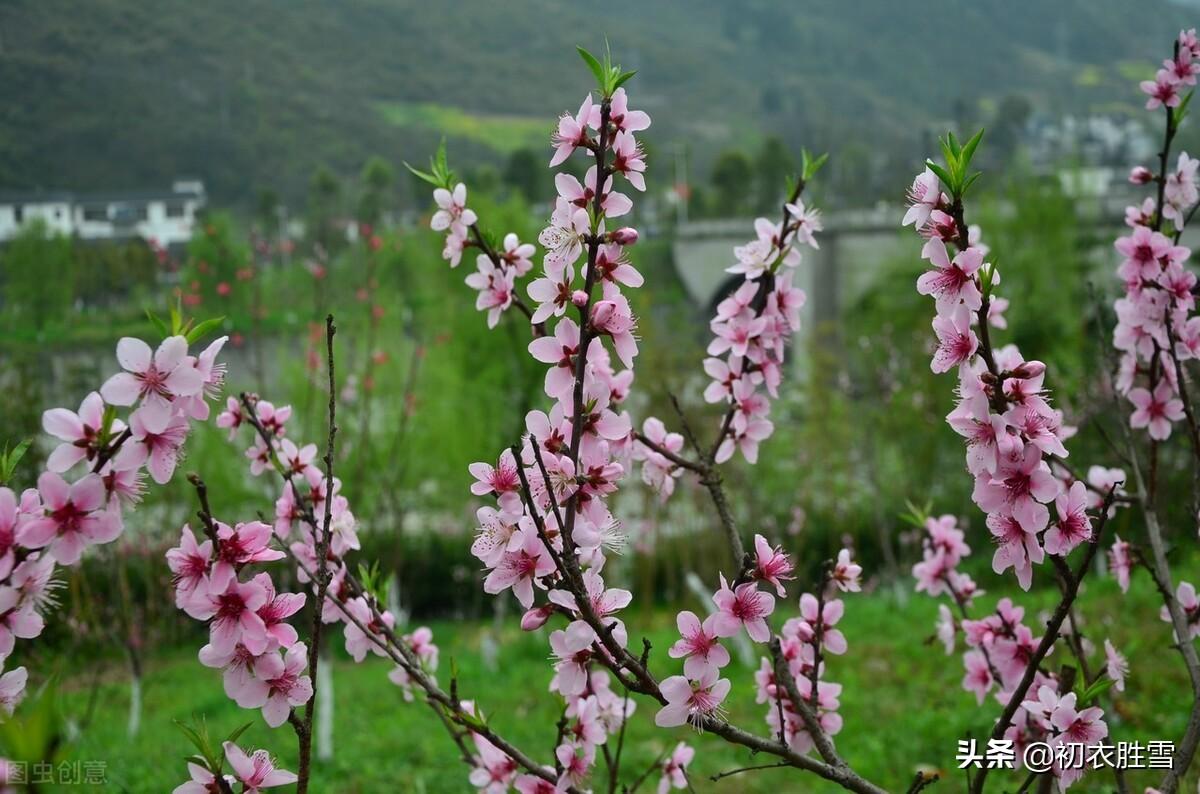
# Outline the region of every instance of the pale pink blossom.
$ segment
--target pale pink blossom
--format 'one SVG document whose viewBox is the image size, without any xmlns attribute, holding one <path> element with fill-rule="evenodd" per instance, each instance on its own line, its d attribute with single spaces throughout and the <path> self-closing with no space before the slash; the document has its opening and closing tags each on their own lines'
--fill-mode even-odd
<svg viewBox="0 0 1200 794">
<path fill-rule="evenodd" d="M 438 209 L 431 218 L 430 227 L 436 231 L 449 230 L 454 237 L 466 238 L 469 228 L 477 222 L 477 214 L 466 207 L 467 188 L 461 181 L 451 191 L 444 188 L 435 189 L 433 196 Z"/>
<path fill-rule="evenodd" d="M 861 588 L 860 578 L 863 568 L 852 561 L 850 550 L 843 547 L 839 552 L 831 573 L 831 581 L 841 592 L 859 592 Z"/>
<path fill-rule="evenodd" d="M 692 681 L 682 676 L 671 676 L 661 681 L 660 690 L 667 702 L 655 715 L 655 723 L 660 727 L 666 728 L 680 726 L 689 721 L 699 730 L 707 718 L 722 719 L 724 712 L 721 704 L 729 693 L 732 684 L 726 679 L 718 679 L 718 671 L 710 666 L 697 680 Z"/>
<path fill-rule="evenodd" d="M 161 485 L 169 481 L 174 473 L 189 431 L 189 424 L 184 416 L 161 410 L 153 405 L 145 405 L 130 416 L 131 437 L 125 442 L 117 456 L 116 466 L 123 469 L 136 468 L 144 464 L 154 481 Z"/>
<path fill-rule="evenodd" d="M 656 794 L 666 794 L 672 788 L 683 789 L 688 787 L 687 769 L 694 757 L 695 753 L 694 749 L 681 741 L 663 762 L 662 775 L 658 784 Z"/>
<path fill-rule="evenodd" d="M 181 336 L 172 336 L 163 341 L 155 352 L 141 339 L 123 337 L 117 345 L 117 359 L 125 371 L 112 376 L 101 387 L 100 393 L 106 403 L 119 406 L 133 405 L 139 399 L 162 410 L 167 408 L 171 400 L 177 396 L 188 397 L 196 394 L 204 387 L 204 377 L 187 359 L 187 340 Z"/>
<path fill-rule="evenodd" d="M 1129 672 L 1129 664 L 1125 657 L 1117 650 L 1107 637 L 1104 642 L 1106 673 L 1114 683 L 1114 689 L 1122 693 L 1125 689 L 1125 679 Z"/>
<path fill-rule="evenodd" d="M 9 586 L 0 586 L 0 658 L 7 658 L 13 651 L 16 639 L 32 639 L 40 635 L 44 628 L 44 620 L 37 610 L 35 599 L 25 597 L 19 589 Z"/>
<path fill-rule="evenodd" d="M 356 662 L 363 662 L 368 651 L 380 656 L 386 656 L 386 652 L 380 644 L 385 642 L 381 637 L 395 626 L 395 617 L 387 610 L 378 613 L 370 607 L 365 598 L 360 596 L 347 601 L 345 607 L 354 620 L 347 619 L 344 628 L 345 649 Z"/>
<path fill-rule="evenodd" d="M 190 760 L 187 765 L 191 780 L 179 785 L 172 790 L 172 794 L 213 794 L 222 790 L 215 775 L 208 769 Z M 235 781 L 231 775 L 223 775 L 223 780 L 231 789 Z"/>
<path fill-rule="evenodd" d="M 565 697 L 579 696 L 585 691 L 588 681 L 588 665 L 592 657 L 591 645 L 596 639 L 594 631 L 585 623 L 580 620 L 570 623 L 566 630 L 557 630 L 551 633 L 549 640 L 555 664 L 557 691 Z"/>
<path fill-rule="evenodd" d="M 1189 582 L 1181 581 L 1177 587 L 1175 595 L 1175 599 L 1184 615 L 1187 636 L 1185 641 L 1189 641 L 1200 635 L 1200 599 L 1197 595 L 1196 587 Z M 1165 604 L 1160 610 L 1160 618 L 1165 622 L 1172 623 L 1172 617 L 1168 608 Z M 1177 635 L 1175 640 L 1179 641 Z"/>
<path fill-rule="evenodd" d="M 64 408 L 57 408 L 45 411 L 42 418 L 43 430 L 62 441 L 47 458 L 46 466 L 49 471 L 61 473 L 65 472 L 81 461 L 86 460 L 90 462 L 96 459 L 102 444 L 101 434 L 103 429 L 104 403 L 98 392 L 92 392 L 84 398 L 77 413 Z M 116 437 L 124 428 L 123 424 L 115 420 L 109 432 Z"/>
<path fill-rule="evenodd" d="M 1117 581 L 1118 585 L 1123 593 L 1128 592 L 1133 565 L 1132 546 L 1117 535 L 1109 552 L 1109 568 Z"/>
<path fill-rule="evenodd" d="M 588 94 L 581 104 L 578 112 L 574 117 L 565 113 L 560 117 L 557 127 L 550 139 L 555 152 L 548 166 L 554 168 L 566 160 L 578 147 L 587 145 L 589 139 L 587 128 L 594 107 L 591 94 Z"/>
<path fill-rule="evenodd" d="M 964 654 L 963 660 L 966 671 L 962 683 L 963 689 L 974 693 L 978 703 L 982 704 L 988 692 L 993 686 L 994 680 L 987 661 L 983 653 L 977 650 L 971 650 Z"/>
<path fill-rule="evenodd" d="M 285 723 L 292 708 L 303 705 L 311 699 L 313 692 L 310 676 L 303 674 L 307 664 L 307 646 L 303 643 L 295 643 L 283 656 L 275 652 L 267 653 L 256 660 L 254 667 L 254 677 L 262 682 L 265 691 L 262 704 L 255 705 L 239 704 L 246 708 L 261 707 L 264 719 L 269 727 L 277 727 Z"/>
<path fill-rule="evenodd" d="M 1158 441 L 1165 441 L 1171 435 L 1171 423 L 1181 421 L 1185 416 L 1183 404 L 1169 383 L 1164 380 L 1156 386 L 1153 393 L 1144 388 L 1134 388 L 1127 394 L 1128 398 L 1135 408 L 1130 417 L 1130 427 L 1134 429 L 1146 428 L 1150 437 Z"/>
<path fill-rule="evenodd" d="M 251 756 L 231 742 L 223 742 L 225 756 L 235 777 L 244 786 L 242 794 L 255 794 L 263 789 L 293 784 L 298 777 L 293 773 L 277 768 L 266 750 L 255 750 Z"/>
<path fill-rule="evenodd" d="M 649 115 L 642 111 L 628 109 L 628 97 L 624 87 L 616 89 L 610 100 L 609 122 L 617 131 L 632 132 L 638 132 L 648 128 L 652 122 Z M 602 118 L 602 111 L 600 105 L 595 105 L 591 110 L 589 117 L 589 124 L 594 129 L 598 129 Z"/>
<path fill-rule="evenodd" d="M 907 198 L 910 205 L 906 212 L 902 221 L 903 226 L 913 224 L 916 229 L 921 229 L 929 220 L 931 215 L 942 203 L 942 196 L 940 183 L 937 177 L 930 169 L 926 168 L 921 174 L 917 175 L 907 193 Z"/>
<path fill-rule="evenodd" d="M 610 166 L 614 171 L 623 175 L 633 187 L 640 191 L 645 191 L 645 180 L 643 174 L 646 168 L 645 155 L 641 147 L 630 133 L 622 131 L 616 134 L 612 142 L 613 160 Z"/>
<path fill-rule="evenodd" d="M 742 583 L 732 590 L 722 574 L 720 578 L 721 588 L 712 596 L 718 610 L 714 615 L 713 629 L 718 637 L 733 637 L 744 627 L 752 640 L 763 643 L 770 639 L 770 631 L 765 619 L 774 611 L 775 599 L 772 595 L 759 591 L 755 582 Z"/>
<path fill-rule="evenodd" d="M 558 197 L 548 226 L 539 233 L 538 240 L 546 250 L 544 261 L 548 271 L 553 270 L 556 275 L 566 266 L 574 263 L 583 252 L 582 239 L 592 230 L 587 210 L 574 204 L 562 197 Z"/>
<path fill-rule="evenodd" d="M 730 663 L 729 652 L 719 642 L 715 628 L 716 615 L 709 615 L 702 624 L 696 614 L 686 610 L 678 613 L 676 621 L 681 638 L 670 647 L 667 654 L 672 658 L 684 658 L 684 674 L 688 679 L 698 680 L 708 668 L 719 669 Z"/>
<path fill-rule="evenodd" d="M 1178 84 L 1171 73 L 1166 70 L 1160 69 L 1153 80 L 1142 81 L 1139 85 L 1140 89 L 1150 96 L 1145 105 L 1147 110 L 1154 110 L 1160 107 L 1176 108 L 1180 105 L 1181 100 L 1178 90 Z"/>
<path fill-rule="evenodd" d="M 11 717 L 16 707 L 24 697 L 28 675 L 25 667 L 21 666 L 0 675 L 0 710 Z"/>
<path fill-rule="evenodd" d="M 627 300 L 623 295 L 615 294 L 610 298 L 596 302 L 592 307 L 591 322 L 593 329 L 602 334 L 608 335 L 612 340 L 616 353 L 626 367 L 632 368 L 634 359 L 639 351 L 636 339 L 637 322 Z"/>
</svg>

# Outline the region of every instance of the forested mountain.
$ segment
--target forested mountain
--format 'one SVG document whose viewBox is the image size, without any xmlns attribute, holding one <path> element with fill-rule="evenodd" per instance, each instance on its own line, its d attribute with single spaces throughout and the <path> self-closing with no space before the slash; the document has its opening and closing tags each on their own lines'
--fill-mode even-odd
<svg viewBox="0 0 1200 794">
<path fill-rule="evenodd" d="M 790 147 L 835 148 L 871 166 L 879 151 L 898 161 L 919 157 L 931 133 L 956 120 L 966 125 L 990 118 L 1006 97 L 1021 95 L 1038 111 L 1131 109 L 1139 102 L 1128 78 L 1148 71 L 1188 14 L 1182 7 L 1124 0 L 975 0 L 816 2 L 752 0 L 609 0 L 605 3 L 472 0 L 436 3 L 407 0 L 172 0 L 4 0 L 0 10 L 0 186 L 88 188 L 157 185 L 183 174 L 203 177 L 218 202 L 246 201 L 268 186 L 297 201 L 318 163 L 349 176 L 371 155 L 421 162 L 444 131 L 459 162 L 495 161 L 500 169 L 514 150 L 543 144 L 556 112 L 576 107 L 590 78 L 573 52 L 575 43 L 600 51 L 610 41 L 615 60 L 638 70 L 636 101 L 656 118 L 646 145 L 663 156 L 685 141 L 694 163 L 705 166 L 722 147 L 755 144 L 764 133 L 779 133 Z"/>
</svg>

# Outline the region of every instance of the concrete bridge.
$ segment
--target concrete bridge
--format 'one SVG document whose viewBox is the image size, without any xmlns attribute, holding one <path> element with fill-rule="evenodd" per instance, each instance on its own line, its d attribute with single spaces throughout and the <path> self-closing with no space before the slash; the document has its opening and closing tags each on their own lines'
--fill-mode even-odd
<svg viewBox="0 0 1200 794">
<path fill-rule="evenodd" d="M 818 236 L 820 250 L 803 249 L 803 260 L 797 268 L 793 283 L 807 292 L 808 300 L 801 318 L 804 331 L 819 327 L 835 327 L 842 309 L 857 300 L 878 279 L 883 265 L 906 257 L 916 262 L 919 258 L 919 245 L 910 227 L 901 229 L 900 222 L 905 209 L 898 205 L 880 205 L 871 209 L 836 211 L 823 215 L 824 229 Z M 676 228 L 672 248 L 675 268 L 692 299 L 700 306 L 711 308 L 741 282 L 741 277 L 724 271 L 736 261 L 732 249 L 754 238 L 753 218 L 707 220 L 682 224 Z M 1110 274 L 1118 260 L 1110 241 L 1124 230 L 1124 207 L 1140 201 L 1145 192 L 1125 189 L 1097 198 L 1082 199 L 1076 202 L 1083 224 L 1099 231 L 1097 248 L 1089 254 Z M 1190 229 L 1183 239 L 1184 245 L 1200 246 L 1200 235 Z"/>
<path fill-rule="evenodd" d="M 902 234 L 898 222 L 904 211 L 891 205 L 874 209 L 841 211 L 824 216 L 824 230 L 818 234 L 819 250 L 803 248 L 803 260 L 796 270 L 793 283 L 807 292 L 804 325 L 836 320 L 839 309 L 867 288 L 882 263 L 909 254 L 916 258 L 911 232 Z M 672 249 L 675 267 L 689 294 L 697 304 L 712 307 L 741 282 L 742 276 L 724 271 L 736 262 L 732 249 L 754 238 L 753 218 L 707 220 L 683 224 L 677 227 Z"/>
</svg>

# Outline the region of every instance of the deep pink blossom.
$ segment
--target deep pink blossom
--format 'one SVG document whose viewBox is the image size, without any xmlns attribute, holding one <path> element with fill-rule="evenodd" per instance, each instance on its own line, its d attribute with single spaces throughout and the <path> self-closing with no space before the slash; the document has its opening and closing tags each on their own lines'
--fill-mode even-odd
<svg viewBox="0 0 1200 794">
<path fill-rule="evenodd" d="M 938 346 L 931 363 L 931 370 L 936 373 L 942 373 L 964 364 L 975 355 L 978 345 L 978 340 L 970 325 L 970 316 L 965 306 L 960 306 L 948 315 L 937 315 L 933 321 L 933 328 L 938 340 Z"/>
<path fill-rule="evenodd" d="M 495 568 L 489 573 L 484 582 L 484 591 L 490 594 L 496 594 L 511 588 L 519 603 L 527 609 L 533 605 L 533 584 L 556 569 L 554 561 L 539 537 L 535 534 L 530 533 L 525 536 L 521 548 L 511 552 L 506 551 Z"/>
<path fill-rule="evenodd" d="M 925 246 L 923 253 L 933 267 L 917 279 L 917 292 L 935 297 L 938 314 L 948 314 L 961 304 L 971 311 L 977 311 L 982 306 L 982 296 L 977 284 L 975 275 L 983 263 L 983 251 L 972 246 L 956 254 L 952 261 L 949 257 L 945 243 L 933 237 Z"/>
<path fill-rule="evenodd" d="M 775 587 L 777 595 L 782 598 L 787 595 L 782 581 L 794 579 L 793 573 L 794 567 L 789 556 L 783 552 L 781 547 L 772 547 L 763 535 L 755 534 L 755 577 Z"/>
<path fill-rule="evenodd" d="M 285 556 L 283 552 L 269 547 L 273 531 L 272 526 L 259 521 L 239 523 L 232 527 L 216 521 L 218 543 L 216 557 L 210 576 L 211 587 L 214 594 L 223 592 L 235 578 L 237 570 L 242 566 L 254 563 L 268 562 L 281 559 Z"/>
<path fill-rule="evenodd" d="M 1091 522 L 1085 511 L 1087 503 L 1086 488 L 1083 482 L 1075 481 L 1069 490 L 1058 495 L 1055 502 L 1058 518 L 1046 533 L 1044 540 L 1044 546 L 1047 553 L 1061 555 L 1066 555 L 1080 543 L 1091 538 Z"/>
<path fill-rule="evenodd" d="M 175 598 L 176 606 L 194 617 L 193 610 L 201 614 L 207 610 L 210 587 L 209 578 L 212 544 L 210 540 L 198 543 L 190 527 L 185 524 L 181 532 L 180 545 L 167 551 L 166 556 L 175 589 Z"/>
<path fill-rule="evenodd" d="M 57 473 L 45 472 L 38 478 L 38 488 L 45 514 L 31 518 L 19 527 L 17 537 L 19 544 L 32 549 L 47 548 L 47 553 L 61 564 L 72 565 L 78 561 L 84 549 L 90 545 L 108 543 L 118 536 L 122 528 L 120 515 L 105 508 L 106 497 L 103 480 L 97 474 L 88 474 L 69 486 Z"/>
</svg>

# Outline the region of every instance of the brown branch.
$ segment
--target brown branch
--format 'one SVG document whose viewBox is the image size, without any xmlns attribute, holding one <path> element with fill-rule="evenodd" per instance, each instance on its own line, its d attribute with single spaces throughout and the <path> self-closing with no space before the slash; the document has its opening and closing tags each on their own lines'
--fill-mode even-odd
<svg viewBox="0 0 1200 794">
<path fill-rule="evenodd" d="M 92 473 L 97 473 L 114 457 L 124 444 L 132 435 L 131 429 L 127 426 L 124 431 L 113 441 L 101 449 L 92 468 Z"/>
<path fill-rule="evenodd" d="M 778 762 L 774 763 L 742 767 L 718 773 L 710 776 L 711 781 L 716 782 L 724 778 L 747 772 L 786 767 L 790 765 L 785 762 Z"/>
<path fill-rule="evenodd" d="M 312 689 L 312 693 L 306 706 L 303 720 L 296 729 L 299 747 L 299 765 L 297 785 L 297 794 L 306 794 L 310 775 L 312 736 L 312 725 L 316 709 L 318 681 L 317 671 L 323 623 L 322 618 L 323 606 L 331 576 L 327 558 L 330 542 L 332 511 L 334 496 L 334 471 L 335 441 L 337 433 L 336 414 L 336 389 L 334 343 L 336 329 L 333 314 L 326 316 L 326 356 L 329 394 L 328 405 L 328 438 L 324 457 L 326 489 L 323 521 L 320 528 L 314 527 L 314 542 L 317 567 L 314 578 L 316 601 L 313 607 L 307 661 Z"/>
<path fill-rule="evenodd" d="M 508 265 L 483 236 L 479 229 L 477 224 L 472 224 L 470 228 L 472 239 L 470 243 L 479 248 L 489 259 L 496 268 L 502 272 L 508 270 Z M 532 322 L 533 312 L 518 294 L 514 288 L 511 298 L 512 304 L 519 310 Z M 538 323 L 531 326 L 535 337 L 544 336 L 546 332 L 544 323 Z"/>
<path fill-rule="evenodd" d="M 635 429 L 632 434 L 636 441 L 680 467 L 690 470 L 702 475 L 707 475 L 709 468 L 705 463 L 693 461 L 669 450 L 665 447 L 651 440 Z"/>
<path fill-rule="evenodd" d="M 1092 561 L 1100 547 L 1100 542 L 1116 487 L 1115 485 L 1109 491 L 1099 509 L 1098 523 L 1083 556 L 1074 573 L 1067 569 L 1064 576 L 1065 582 L 1063 595 L 1047 624 L 1046 632 L 1027 664 L 1021 680 L 1015 689 L 991 732 L 991 738 L 996 741 L 1003 737 L 1038 672 L 1039 667 L 1057 639 L 1061 628 L 1078 594 L 1079 586 L 1089 570 Z M 989 770 L 985 767 L 979 769 L 970 787 L 971 794 L 978 794 L 982 791 Z"/>
</svg>

